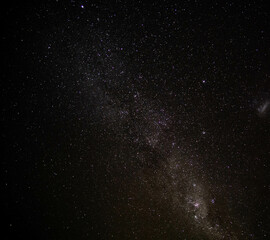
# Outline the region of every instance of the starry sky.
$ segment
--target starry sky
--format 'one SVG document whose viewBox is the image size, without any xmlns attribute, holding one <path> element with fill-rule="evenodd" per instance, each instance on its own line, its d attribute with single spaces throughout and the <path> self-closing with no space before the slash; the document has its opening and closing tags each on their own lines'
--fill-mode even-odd
<svg viewBox="0 0 270 240">
<path fill-rule="evenodd" d="M 1 10 L 2 34 L 2 62 L 1 101 L 3 105 L 1 112 L 1 137 L 4 148 L 1 164 L 4 214 L 4 230 L 10 240 L 25 237 L 31 239 L 116 239 L 245 240 L 270 239 L 270 176 L 270 12 L 266 1 L 191 1 L 88 1 L 79 0 L 59 1 L 23 1 L 19 3 L 10 2 Z"/>
</svg>

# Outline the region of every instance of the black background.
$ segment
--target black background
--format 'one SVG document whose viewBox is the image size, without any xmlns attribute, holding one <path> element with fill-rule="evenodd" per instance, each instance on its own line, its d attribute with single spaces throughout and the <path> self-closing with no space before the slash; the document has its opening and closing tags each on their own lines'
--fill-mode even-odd
<svg viewBox="0 0 270 240">
<path fill-rule="evenodd" d="M 197 179 L 206 178 L 204 185 L 215 198 L 217 207 L 213 215 L 209 212 L 207 218 L 219 223 L 223 230 L 218 233 L 226 239 L 269 239 L 269 192 L 270 128 L 269 107 L 260 115 L 258 108 L 270 101 L 270 47 L 270 19 L 266 1 L 225 1 L 206 4 L 202 1 L 185 1 L 181 2 L 157 1 L 153 3 L 138 1 L 95 2 L 87 1 L 60 1 L 10 2 L 1 10 L 3 29 L 2 34 L 2 111 L 1 116 L 3 155 L 2 162 L 4 198 L 4 227 L 8 235 L 7 240 L 23 237 L 47 239 L 220 239 L 211 233 L 206 234 L 203 227 L 195 227 L 191 220 L 177 222 L 182 213 L 174 213 L 163 201 L 155 179 L 166 175 L 164 167 L 174 153 L 174 146 L 192 167 L 187 167 Z M 160 136 L 157 145 L 148 142 L 148 136 Z M 180 179 L 179 191 L 187 186 Z M 159 128 L 151 127 L 154 121 L 159 121 Z M 154 193 L 147 191 L 149 182 Z M 236 226 L 230 226 L 231 218 Z M 169 199 L 174 193 L 168 192 Z"/>
</svg>

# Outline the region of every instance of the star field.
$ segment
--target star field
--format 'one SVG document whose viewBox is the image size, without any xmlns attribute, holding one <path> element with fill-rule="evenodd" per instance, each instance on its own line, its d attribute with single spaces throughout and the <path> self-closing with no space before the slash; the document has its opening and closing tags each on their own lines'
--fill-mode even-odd
<svg viewBox="0 0 270 240">
<path fill-rule="evenodd" d="M 152 239 L 245 240 L 270 239 L 269 191 L 270 129 L 270 75 L 269 68 L 270 18 L 265 1 L 206 3 L 199 1 L 168 2 L 122 1 L 95 2 L 91 1 L 59 1 L 11 4 L 1 13 L 5 27 L 1 39 L 5 50 L 3 55 L 4 61 L 1 122 L 4 129 L 1 136 L 5 145 L 2 167 L 3 175 L 5 229 L 10 239 L 26 236 L 30 238 L 55 239 Z"/>
</svg>

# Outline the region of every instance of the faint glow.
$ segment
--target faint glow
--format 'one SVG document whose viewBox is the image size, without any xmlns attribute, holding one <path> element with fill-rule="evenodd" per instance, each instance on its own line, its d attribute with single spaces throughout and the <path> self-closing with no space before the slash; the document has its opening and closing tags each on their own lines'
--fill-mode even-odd
<svg viewBox="0 0 270 240">
<path fill-rule="evenodd" d="M 198 208 L 200 204 L 196 202 L 194 205 L 197 209 Z"/>
<path fill-rule="evenodd" d="M 268 108 L 269 104 L 270 106 L 270 101 L 266 101 L 264 104 L 257 109 L 260 114 L 264 114 Z"/>
</svg>

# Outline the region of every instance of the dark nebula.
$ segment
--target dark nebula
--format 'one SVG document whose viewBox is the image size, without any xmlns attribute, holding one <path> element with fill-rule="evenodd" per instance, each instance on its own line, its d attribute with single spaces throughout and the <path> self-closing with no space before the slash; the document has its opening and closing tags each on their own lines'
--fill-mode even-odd
<svg viewBox="0 0 270 240">
<path fill-rule="evenodd" d="M 248 240 L 270 239 L 270 177 L 270 12 L 265 1 L 213 1 L 209 4 L 204 1 L 116 1 L 33 1 L 9 2 L 1 11 L 2 22 L 4 26 L 2 34 L 2 104 L 1 123 L 3 130 L 1 136 L 4 148 L 2 163 L 2 178 L 5 239 L 113 239 Z"/>
</svg>

